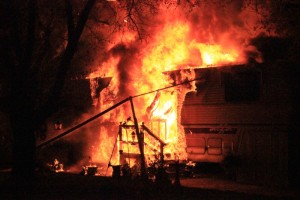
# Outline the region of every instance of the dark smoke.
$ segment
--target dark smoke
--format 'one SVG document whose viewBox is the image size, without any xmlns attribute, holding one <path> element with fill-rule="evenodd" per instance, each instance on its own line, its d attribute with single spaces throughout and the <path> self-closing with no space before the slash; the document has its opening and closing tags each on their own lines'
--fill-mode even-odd
<svg viewBox="0 0 300 200">
<path fill-rule="evenodd" d="M 119 81 L 120 83 L 119 88 L 119 92 L 118 94 L 120 99 L 123 99 L 129 96 L 134 95 L 135 95 L 135 92 L 131 86 L 134 80 L 137 71 L 141 65 L 138 57 L 138 53 L 139 49 L 132 45 L 127 45 L 123 43 L 121 43 L 113 47 L 110 51 L 111 55 L 115 57 L 120 57 L 119 64 L 118 62 L 117 68 Z"/>
</svg>

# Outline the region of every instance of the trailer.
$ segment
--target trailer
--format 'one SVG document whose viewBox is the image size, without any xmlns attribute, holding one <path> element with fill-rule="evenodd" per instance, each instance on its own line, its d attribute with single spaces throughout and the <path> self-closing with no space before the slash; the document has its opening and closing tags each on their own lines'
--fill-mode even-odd
<svg viewBox="0 0 300 200">
<path fill-rule="evenodd" d="M 196 83 L 196 90 L 186 94 L 181 111 L 181 123 L 185 130 L 187 159 L 197 162 L 204 162 L 224 164 L 230 161 L 234 161 L 237 178 L 245 182 L 281 185 L 287 184 L 289 138 L 291 122 L 291 118 L 293 111 L 291 100 L 291 92 L 288 77 L 288 69 L 284 63 L 252 63 L 247 64 L 213 67 L 195 69 Z"/>
</svg>

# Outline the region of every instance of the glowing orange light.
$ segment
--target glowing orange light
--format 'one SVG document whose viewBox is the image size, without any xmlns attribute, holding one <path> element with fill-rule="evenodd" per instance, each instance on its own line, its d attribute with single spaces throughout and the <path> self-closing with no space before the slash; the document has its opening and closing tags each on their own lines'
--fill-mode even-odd
<svg viewBox="0 0 300 200">
<path fill-rule="evenodd" d="M 112 56 L 100 66 L 95 74 L 109 76 L 113 77 L 109 87 L 104 90 L 101 94 L 102 104 L 102 110 L 113 105 L 120 96 L 124 98 L 130 95 L 142 94 L 162 88 L 170 85 L 170 78 L 162 72 L 174 70 L 178 70 L 189 65 L 201 67 L 211 65 L 216 65 L 236 62 L 241 60 L 241 56 L 238 48 L 223 46 L 221 44 L 209 43 L 202 43 L 190 38 L 190 25 L 181 20 L 174 20 L 167 24 L 162 25 L 151 41 L 143 46 L 135 58 L 138 58 L 136 63 L 131 62 L 130 67 L 126 72 L 126 79 L 122 78 L 120 70 L 124 73 L 123 69 L 117 68 L 126 56 Z M 185 136 L 180 123 L 180 110 L 182 102 L 178 102 L 178 99 L 183 99 L 185 92 L 190 91 L 182 86 L 177 88 L 172 88 L 162 91 L 158 94 L 152 93 L 135 98 L 134 103 L 135 108 L 139 121 L 152 126 L 162 140 L 167 143 L 164 151 L 169 154 L 171 159 L 179 158 L 185 160 Z M 109 131 L 103 128 L 100 134 L 98 147 L 93 149 L 94 159 L 109 161 L 111 153 L 116 134 L 109 135 Z M 114 110 L 107 116 L 103 119 L 117 122 L 123 122 L 132 113 L 129 105 Z M 149 154 L 153 153 L 153 149 L 159 149 L 150 138 L 145 138 L 145 143 L 149 144 L 145 148 L 145 154 Z M 129 43 L 134 41 L 135 35 L 129 32 L 122 36 L 122 42 Z M 121 144 L 124 150 L 139 153 L 137 146 Z M 193 74 L 181 74 L 183 78 L 193 79 Z M 132 139 L 130 134 L 123 140 L 127 142 Z M 115 163 L 119 162 L 116 157 Z M 123 81 L 127 81 L 125 85 Z M 155 122 L 159 122 L 154 126 Z M 150 145 L 152 147 L 147 149 Z"/>
</svg>

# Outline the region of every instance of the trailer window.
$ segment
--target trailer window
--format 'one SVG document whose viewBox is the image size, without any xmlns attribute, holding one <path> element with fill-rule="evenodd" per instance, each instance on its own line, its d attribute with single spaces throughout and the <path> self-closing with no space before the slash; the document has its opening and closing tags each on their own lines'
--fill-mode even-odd
<svg viewBox="0 0 300 200">
<path fill-rule="evenodd" d="M 225 89 L 225 101 L 228 102 L 255 101 L 259 100 L 260 92 L 261 75 L 260 75 L 259 71 L 251 70 L 247 71 L 229 72 L 223 72 L 222 75 L 224 85 Z"/>
<path fill-rule="evenodd" d="M 220 138 L 208 138 L 207 143 L 207 150 L 208 154 L 213 155 L 218 155 L 222 154 L 222 139 Z"/>
</svg>

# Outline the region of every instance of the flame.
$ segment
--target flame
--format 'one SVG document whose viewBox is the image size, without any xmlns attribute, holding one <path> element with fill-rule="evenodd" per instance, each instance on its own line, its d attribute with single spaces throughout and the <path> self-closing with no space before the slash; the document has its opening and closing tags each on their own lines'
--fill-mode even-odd
<svg viewBox="0 0 300 200">
<path fill-rule="evenodd" d="M 191 22 L 187 22 L 181 15 L 172 13 L 170 15 L 166 14 L 161 14 L 162 20 L 150 41 L 139 43 L 135 40 L 136 34 L 129 31 L 122 36 L 116 35 L 116 42 L 112 44 L 108 47 L 109 58 L 98 66 L 94 73 L 90 74 L 89 78 L 109 76 L 113 77 L 109 86 L 100 93 L 101 107 L 97 109 L 99 112 L 108 108 L 124 98 L 137 95 L 133 100 L 137 117 L 139 122 L 145 122 L 166 144 L 164 152 L 171 154 L 171 159 L 185 159 L 186 155 L 185 150 L 185 136 L 180 123 L 180 111 L 185 94 L 196 86 L 184 87 L 186 86 L 173 87 L 157 92 L 150 92 L 174 84 L 174 81 L 181 82 L 194 79 L 193 67 L 199 67 L 216 66 L 225 64 L 245 62 L 245 58 L 241 49 L 244 45 L 238 44 L 237 39 L 232 37 L 235 33 L 240 39 L 241 35 L 236 34 L 237 29 L 228 29 L 225 34 L 214 32 L 210 29 L 200 28 L 196 31 Z M 103 128 L 99 134 L 99 143 L 97 147 L 92 150 L 93 159 L 108 163 L 111 157 L 115 140 L 117 136 L 117 132 L 111 132 L 111 130 Z M 113 110 L 102 118 L 102 122 L 108 121 L 117 123 L 126 121 L 127 117 L 132 115 L 130 105 L 127 103 Z M 118 144 L 118 148 L 122 148 L 129 152 L 139 152 L 137 146 L 127 145 L 132 139 L 127 129 L 124 133 L 124 140 L 127 144 Z M 147 149 L 145 146 L 145 154 L 152 154 L 154 149 L 160 150 L 152 139 L 145 136 L 145 144 L 147 144 Z M 178 81 L 162 73 L 164 72 L 181 69 Z M 114 163 L 118 163 L 118 156 L 113 157 Z M 212 23 L 216 23 L 217 19 L 213 16 Z M 190 69 L 188 73 L 182 69 Z M 206 39 L 199 37 L 207 35 Z M 218 40 L 214 38 L 218 35 Z"/>
<path fill-rule="evenodd" d="M 202 64 L 205 65 L 209 66 L 210 65 L 216 65 L 232 63 L 238 60 L 238 56 L 239 56 L 238 52 L 234 49 L 224 50 L 226 49 L 219 45 L 218 45 L 196 44 L 192 44 L 197 48 L 198 48 L 202 55 Z"/>
</svg>

